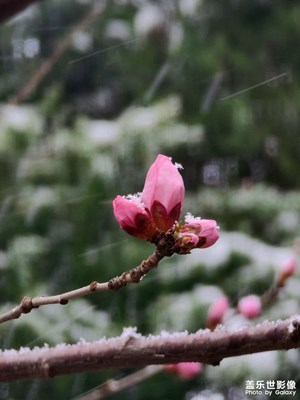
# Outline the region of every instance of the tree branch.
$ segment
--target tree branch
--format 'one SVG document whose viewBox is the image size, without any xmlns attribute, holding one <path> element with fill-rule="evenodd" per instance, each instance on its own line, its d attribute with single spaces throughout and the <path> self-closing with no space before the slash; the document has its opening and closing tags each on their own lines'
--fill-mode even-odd
<svg viewBox="0 0 300 400">
<path fill-rule="evenodd" d="M 52 55 L 42 63 L 33 74 L 31 78 L 25 84 L 9 101 L 10 104 L 19 104 L 26 100 L 30 95 L 37 87 L 44 78 L 50 73 L 54 66 L 69 48 L 73 40 L 75 34 L 79 31 L 83 30 L 93 22 L 95 18 L 102 14 L 105 10 L 106 5 L 106 1 L 102 1 L 95 4 L 86 16 L 77 24 L 73 28 L 70 33 L 68 33 L 58 45 Z"/>
<path fill-rule="evenodd" d="M 24 379 L 47 378 L 59 375 L 111 368 L 135 368 L 154 364 L 158 365 L 188 361 L 194 361 L 217 366 L 224 358 L 273 350 L 286 350 L 300 347 L 300 315 L 285 320 L 274 322 L 266 322 L 250 327 L 245 327 L 236 331 L 216 330 L 212 332 L 208 330 L 202 330 L 192 334 L 183 333 L 167 334 L 146 337 L 138 334 L 132 329 L 126 329 L 120 337 L 105 339 L 89 343 L 82 342 L 72 345 L 61 344 L 51 348 L 42 348 L 14 350 L 5 350 L 1 353 L 0 362 L 0 381 L 10 381 Z"/>
<path fill-rule="evenodd" d="M 40 296 L 31 298 L 26 295 L 20 303 L 20 304 L 0 316 L 0 323 L 6 322 L 6 321 L 19 318 L 23 314 L 29 313 L 32 309 L 51 304 L 59 304 L 63 305 L 67 304 L 69 300 L 85 296 L 94 292 L 115 291 L 125 286 L 129 283 L 139 283 L 143 276 L 156 267 L 160 261 L 166 254 L 163 253 L 163 248 L 164 238 L 161 239 L 162 246 L 158 246 L 153 254 L 151 255 L 138 266 L 104 283 L 99 283 L 95 281 L 91 282 L 89 285 L 61 294 L 50 296 Z"/>
<path fill-rule="evenodd" d="M 87 393 L 80 397 L 79 400 L 101 400 L 105 398 L 110 395 L 115 394 L 126 389 L 127 388 L 138 384 L 143 381 L 164 370 L 164 367 L 161 365 L 149 365 L 144 368 L 130 374 L 122 378 L 118 379 L 111 379 L 107 381 L 102 385 L 98 388 Z"/>
</svg>

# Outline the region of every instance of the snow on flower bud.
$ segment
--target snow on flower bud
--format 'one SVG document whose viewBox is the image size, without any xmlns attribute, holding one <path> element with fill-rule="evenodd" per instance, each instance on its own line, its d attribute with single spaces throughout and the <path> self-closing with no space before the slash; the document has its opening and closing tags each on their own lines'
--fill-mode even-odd
<svg viewBox="0 0 300 400">
<path fill-rule="evenodd" d="M 185 380 L 189 380 L 195 378 L 198 374 L 202 372 L 203 368 L 202 364 L 197 362 L 179 362 L 181 363 L 173 364 L 169 364 L 165 366 L 165 371 L 178 375 L 181 379 Z"/>
<path fill-rule="evenodd" d="M 211 246 L 219 239 L 218 228 L 216 221 L 202 219 L 198 217 L 194 218 L 189 212 L 185 219 L 185 225 L 179 219 L 183 204 L 185 190 L 183 180 L 178 169 L 183 167 L 178 163 L 173 164 L 171 158 L 160 154 L 151 166 L 148 171 L 142 193 L 136 195 L 118 196 L 114 199 L 113 204 L 114 214 L 121 228 L 131 235 L 144 239 L 156 244 L 162 237 L 164 233 L 168 233 L 168 254 L 172 254 L 175 252 L 181 254 L 186 254 L 195 248 L 206 248 Z M 174 240 L 169 241 L 172 236 Z M 174 247 L 169 247 L 171 243 Z"/>
<path fill-rule="evenodd" d="M 251 319 L 256 317 L 260 315 L 261 314 L 262 306 L 260 297 L 255 295 L 249 295 L 240 299 L 238 303 L 238 307 L 237 307 L 240 314 L 244 315 L 246 318 Z"/>
<path fill-rule="evenodd" d="M 113 208 L 115 217 L 121 228 L 129 234 L 143 239 L 150 240 L 155 232 L 155 228 L 147 211 L 138 202 L 139 198 L 137 194 L 136 196 L 129 196 L 129 198 L 118 196 L 114 199 L 113 204 Z"/>
<path fill-rule="evenodd" d="M 165 232 L 173 226 L 176 221 L 178 221 L 182 208 L 185 190 L 183 180 L 176 166 L 172 163 L 171 158 L 160 154 L 150 168 L 147 174 L 146 179 L 141 198 L 146 207 L 151 213 L 154 223 L 159 230 Z"/>
<path fill-rule="evenodd" d="M 216 301 L 212 303 L 208 310 L 208 312 L 206 324 L 207 328 L 212 329 L 214 329 L 217 325 L 221 323 L 223 319 L 225 314 L 229 308 L 229 302 L 227 298 L 228 297 L 223 297 L 216 300 Z"/>
</svg>

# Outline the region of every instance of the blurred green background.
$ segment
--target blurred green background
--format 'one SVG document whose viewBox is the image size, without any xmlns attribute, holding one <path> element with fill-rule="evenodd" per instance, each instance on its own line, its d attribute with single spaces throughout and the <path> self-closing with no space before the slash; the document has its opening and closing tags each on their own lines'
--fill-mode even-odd
<svg viewBox="0 0 300 400">
<path fill-rule="evenodd" d="M 241 296 L 252 293 L 260 295 L 272 284 L 282 263 L 300 252 L 300 190 L 299 167 L 300 152 L 299 117 L 300 101 L 299 2 L 258 0 L 247 1 L 183 0 L 168 1 L 116 0 L 105 3 L 103 11 L 69 38 L 70 33 L 100 0 L 45 0 L 34 5 L 0 27 L 0 311 L 5 311 L 20 301 L 22 297 L 60 293 L 88 284 L 93 280 L 104 281 L 138 264 L 153 251 L 153 245 L 128 236 L 120 230 L 113 216 L 111 202 L 116 195 L 134 193 L 142 189 L 146 172 L 158 153 L 166 154 L 184 166 L 183 175 L 187 192 L 184 211 L 219 221 L 221 239 L 212 248 L 165 260 L 138 285 L 127 287 L 116 293 L 98 294 L 60 306 L 45 307 L 0 326 L 1 348 L 77 342 L 81 338 L 92 340 L 121 334 L 123 327 L 134 326 L 143 334 L 183 330 L 196 331 L 204 326 L 209 304 L 224 294 L 229 296 L 233 310 Z M 164 373 L 111 398 L 116 399 L 164 400 L 245 399 L 245 380 L 295 380 L 300 388 L 299 351 L 260 354 L 223 361 L 219 367 L 207 366 L 197 379 L 185 382 Z M 72 399 L 113 377 L 120 377 L 129 370 L 82 374 L 55 378 L 50 381 L 29 381 L 0 385 L 0 399 Z M 285 318 L 299 311 L 299 274 L 289 280 L 276 303 L 257 320 Z M 69 43 L 40 83 L 36 82 L 41 66 L 51 59 L 66 36 Z M 227 322 L 231 327 L 250 323 L 232 311 Z M 24 99 L 20 91 L 31 79 L 35 80 L 32 92 Z"/>
</svg>

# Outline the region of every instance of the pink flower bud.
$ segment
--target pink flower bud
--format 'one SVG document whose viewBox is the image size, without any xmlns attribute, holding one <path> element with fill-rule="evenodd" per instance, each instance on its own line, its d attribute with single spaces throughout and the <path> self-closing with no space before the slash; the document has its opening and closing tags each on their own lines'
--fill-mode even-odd
<svg viewBox="0 0 300 400">
<path fill-rule="evenodd" d="M 225 314 L 229 308 L 229 302 L 227 298 L 228 297 L 223 297 L 216 300 L 216 301 L 212 303 L 208 310 L 206 325 L 209 329 L 213 329 L 220 323 L 221 323 Z"/>
<path fill-rule="evenodd" d="M 129 234 L 143 239 L 150 240 L 153 236 L 155 232 L 155 228 L 153 225 L 151 218 L 145 209 L 134 200 L 134 196 L 130 199 L 125 198 L 121 196 L 117 196 L 113 202 L 114 215 L 120 226 L 124 230 Z"/>
<path fill-rule="evenodd" d="M 213 245 L 217 241 L 219 237 L 218 228 L 217 224 L 215 220 L 210 220 L 202 219 L 198 217 L 194 217 L 188 213 L 186 217 L 186 223 L 182 227 L 178 235 L 177 243 L 181 246 L 185 248 L 185 250 L 190 250 L 194 248 L 207 248 Z"/>
<path fill-rule="evenodd" d="M 198 374 L 202 372 L 203 368 L 202 364 L 197 362 L 179 362 L 181 363 L 174 364 L 170 364 L 165 366 L 165 371 L 178 375 L 182 380 L 189 380 L 195 378 Z"/>
<path fill-rule="evenodd" d="M 114 214 L 121 228 L 131 235 L 144 239 L 156 244 L 162 233 L 167 233 L 174 236 L 175 242 L 171 252 L 176 252 L 180 254 L 187 254 L 194 248 L 206 248 L 211 246 L 219 239 L 218 228 L 215 220 L 202 220 L 199 218 L 194 218 L 189 213 L 183 226 L 179 220 L 184 198 L 184 194 L 185 190 L 183 181 L 176 165 L 173 164 L 171 158 L 160 154 L 150 168 L 147 174 L 144 186 L 142 193 L 135 195 L 129 195 L 125 197 L 118 196 L 114 199 L 113 204 Z"/>
<path fill-rule="evenodd" d="M 280 286 L 283 286 L 286 280 L 290 277 L 294 275 L 296 271 L 298 263 L 296 258 L 295 257 L 291 257 L 282 264 L 280 270 L 279 275 L 278 282 Z"/>
<path fill-rule="evenodd" d="M 141 199 L 151 214 L 154 222 L 157 228 L 162 231 L 165 232 L 172 227 L 179 218 L 183 203 L 185 190 L 183 180 L 176 166 L 172 163 L 171 158 L 163 155 L 159 155 L 148 171 Z"/>
<path fill-rule="evenodd" d="M 255 318 L 261 314 L 262 306 L 260 297 L 255 295 L 250 295 L 240 299 L 238 303 L 238 311 L 243 315 L 249 319 Z"/>
<path fill-rule="evenodd" d="M 215 220 L 208 220 L 202 219 L 201 221 L 200 219 L 200 224 L 201 228 L 199 234 L 198 233 L 199 241 L 197 247 L 200 248 L 207 248 L 213 245 L 219 238 L 219 234 L 217 224 Z"/>
</svg>

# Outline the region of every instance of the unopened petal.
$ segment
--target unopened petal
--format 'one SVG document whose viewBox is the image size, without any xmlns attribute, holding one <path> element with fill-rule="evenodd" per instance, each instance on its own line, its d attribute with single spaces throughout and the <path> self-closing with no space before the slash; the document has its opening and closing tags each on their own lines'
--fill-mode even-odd
<svg viewBox="0 0 300 400">
<path fill-rule="evenodd" d="M 218 226 L 215 220 L 209 220 L 201 219 L 199 223 L 200 223 L 201 227 L 200 233 L 198 234 L 199 238 L 199 242 L 201 239 L 205 239 L 205 243 L 198 247 L 207 248 L 213 245 L 219 238 Z"/>
<path fill-rule="evenodd" d="M 144 187 L 142 194 L 142 200 L 148 210 L 152 213 L 162 214 L 158 218 L 154 218 L 155 222 L 159 224 L 159 220 L 164 219 L 162 225 L 163 229 L 169 229 L 179 218 L 184 198 L 184 185 L 183 180 L 175 165 L 172 163 L 171 158 L 164 155 L 159 155 L 155 161 L 151 166 L 147 174 Z"/>
<path fill-rule="evenodd" d="M 154 233 L 155 229 L 152 222 L 150 217 L 146 210 L 141 207 L 134 202 L 130 200 L 118 195 L 113 202 L 113 208 L 115 217 L 121 228 L 131 235 L 148 240 L 152 240 L 151 239 Z"/>
<path fill-rule="evenodd" d="M 182 236 L 193 233 L 193 234 L 197 235 L 198 239 L 197 248 L 206 248 L 212 246 L 219 238 L 218 226 L 215 220 L 211 220 L 195 218 L 190 222 L 184 224 L 181 230 L 181 234 Z"/>
</svg>

